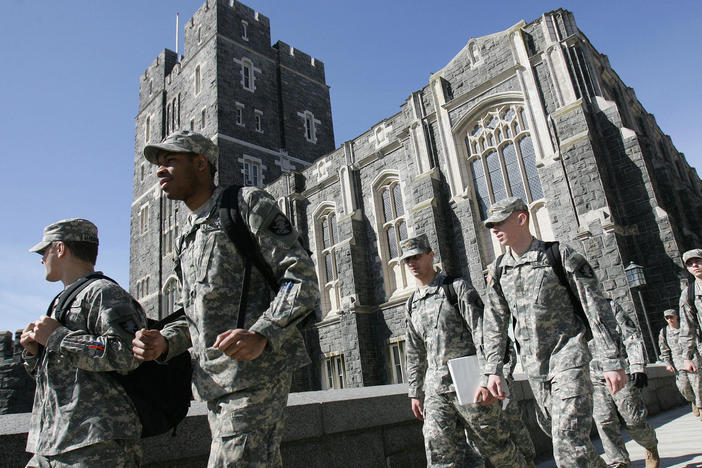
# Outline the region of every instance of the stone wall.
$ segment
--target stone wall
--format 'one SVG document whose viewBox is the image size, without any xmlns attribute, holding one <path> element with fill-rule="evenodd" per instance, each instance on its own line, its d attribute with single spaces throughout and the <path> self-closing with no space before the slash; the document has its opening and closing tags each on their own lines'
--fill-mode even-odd
<svg viewBox="0 0 702 468">
<path fill-rule="evenodd" d="M 287 468 L 417 468 L 425 466 L 421 425 L 412 415 L 404 384 L 340 390 L 294 393 L 290 395 L 286 412 L 286 424 L 282 444 L 283 466 Z M 178 428 L 174 438 L 170 434 L 143 440 L 144 467 L 159 468 L 193 468 L 205 466 L 209 450 L 210 438 L 206 414 L 206 406 L 202 403 L 194 403 L 187 418 Z M 24 452 L 30 414 L 0 415 L 0 467 L 23 467 L 30 456 Z M 666 372 L 663 365 L 648 366 L 649 384 L 644 394 L 650 416 L 685 403 L 674 385 L 674 376 Z M 550 458 L 550 441 L 536 425 L 532 393 L 527 382 L 518 374 L 513 397 L 518 400 L 525 420 L 537 448 L 538 459 Z"/>
</svg>

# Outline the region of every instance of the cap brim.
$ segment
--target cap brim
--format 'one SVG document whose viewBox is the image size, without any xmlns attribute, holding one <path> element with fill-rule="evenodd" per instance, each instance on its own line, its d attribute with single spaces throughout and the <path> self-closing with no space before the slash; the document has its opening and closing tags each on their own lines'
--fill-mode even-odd
<svg viewBox="0 0 702 468">
<path fill-rule="evenodd" d="M 511 213 L 505 214 L 507 215 L 502 214 L 498 215 L 494 215 L 490 217 L 486 220 L 484 222 L 484 227 L 488 228 L 489 229 L 505 220 L 511 215 Z"/>
<path fill-rule="evenodd" d="M 157 164 L 159 154 L 163 151 L 175 153 L 194 153 L 189 149 L 185 148 L 179 145 L 173 144 L 157 143 L 159 144 L 148 145 L 143 149 L 144 156 L 149 162 L 153 164 Z"/>
<path fill-rule="evenodd" d="M 48 247 L 50 244 L 51 246 L 51 241 L 42 241 L 33 246 L 30 250 L 29 248 L 29 252 L 33 252 L 38 253 L 42 251 Z"/>
<path fill-rule="evenodd" d="M 403 261 L 412 256 L 427 252 L 423 249 L 419 248 L 417 249 L 413 249 L 406 252 L 400 257 L 400 260 Z"/>
</svg>

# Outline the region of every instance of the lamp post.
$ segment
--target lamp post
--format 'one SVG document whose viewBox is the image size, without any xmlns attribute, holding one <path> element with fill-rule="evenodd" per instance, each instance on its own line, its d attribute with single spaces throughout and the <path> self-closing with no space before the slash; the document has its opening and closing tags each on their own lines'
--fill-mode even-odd
<svg viewBox="0 0 702 468">
<path fill-rule="evenodd" d="M 646 280 L 644 274 L 644 269 L 643 267 L 632 262 L 630 262 L 628 266 L 624 269 L 629 287 L 632 289 L 646 285 Z M 640 303 L 643 310 L 643 314 L 646 322 L 649 334 L 654 351 L 654 355 L 656 362 L 658 359 L 658 352 L 646 308 L 639 288 L 637 291 Z"/>
</svg>

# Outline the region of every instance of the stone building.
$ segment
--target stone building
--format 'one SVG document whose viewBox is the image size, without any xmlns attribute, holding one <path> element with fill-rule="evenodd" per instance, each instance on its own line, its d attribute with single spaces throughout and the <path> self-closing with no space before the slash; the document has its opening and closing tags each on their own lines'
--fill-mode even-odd
<svg viewBox="0 0 702 468">
<path fill-rule="evenodd" d="M 220 184 L 241 183 L 263 186 L 276 197 L 313 252 L 321 294 L 315 322 L 305 325 L 304 332 L 314 364 L 296 379 L 295 389 L 354 387 L 404 382 L 404 303 L 415 284 L 398 260 L 400 239 L 421 233 L 429 235 L 440 268 L 468 279 L 483 292 L 485 267 L 502 251 L 482 225 L 489 203 L 513 194 L 527 199 L 537 237 L 565 241 L 586 253 L 609 295 L 644 320 L 644 308 L 628 287 L 624 269 L 632 261 L 645 267 L 648 286 L 641 290 L 654 332 L 661 324 L 659 311 L 676 305 L 684 275 L 680 252 L 702 244 L 700 218 L 682 215 L 702 210 L 702 181 L 608 63 L 607 57 L 593 48 L 569 11 L 556 10 L 528 23 L 521 21 L 506 30 L 472 40 L 421 89 L 410 93 L 402 108 L 359 136 L 334 148 L 329 96 L 322 63 L 279 41 L 271 47 L 268 19 L 235 1 L 209 0 L 186 25 L 184 58 L 165 49 L 140 77 L 140 108 L 136 119 L 134 201 L 132 206 L 130 288 L 154 318 L 170 314 L 177 289 L 171 262 L 173 242 L 186 210 L 162 197 L 151 166 L 143 164 L 142 151 L 145 142 L 159 140 L 176 128 L 194 128 L 220 144 Z"/>
</svg>

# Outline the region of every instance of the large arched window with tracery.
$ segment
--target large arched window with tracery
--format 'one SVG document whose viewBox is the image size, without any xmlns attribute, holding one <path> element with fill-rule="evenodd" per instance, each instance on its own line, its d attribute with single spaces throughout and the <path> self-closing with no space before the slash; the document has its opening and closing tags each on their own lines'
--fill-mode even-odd
<svg viewBox="0 0 702 468">
<path fill-rule="evenodd" d="M 532 227 L 537 237 L 540 232 L 539 223 L 543 224 L 545 211 L 538 212 L 543 205 L 543 192 L 536 166 L 536 155 L 526 115 L 522 105 L 513 103 L 495 106 L 468 124 L 465 141 L 477 207 L 481 220 L 487 219 L 489 206 L 496 201 L 512 196 L 521 197 L 532 210 Z M 486 248 L 491 243 L 486 235 L 483 244 Z M 546 231 L 550 232 L 550 225 Z"/>
<path fill-rule="evenodd" d="M 325 205 L 318 213 L 315 217 L 315 224 L 318 266 L 318 273 L 322 294 L 321 300 L 322 304 L 322 312 L 324 316 L 338 312 L 340 308 L 340 297 L 337 259 L 340 239 L 338 234 L 336 213 L 333 205 Z"/>
<path fill-rule="evenodd" d="M 400 242 L 407 238 L 407 229 L 406 216 L 399 178 L 395 175 L 388 175 L 374 184 L 374 194 L 378 224 L 379 245 L 386 283 L 386 291 L 388 296 L 407 287 L 407 278 L 405 270 L 399 259 L 401 255 Z"/>
</svg>

